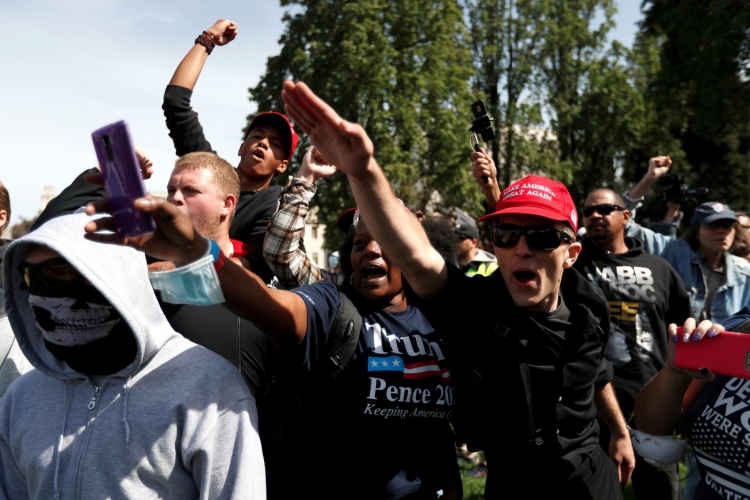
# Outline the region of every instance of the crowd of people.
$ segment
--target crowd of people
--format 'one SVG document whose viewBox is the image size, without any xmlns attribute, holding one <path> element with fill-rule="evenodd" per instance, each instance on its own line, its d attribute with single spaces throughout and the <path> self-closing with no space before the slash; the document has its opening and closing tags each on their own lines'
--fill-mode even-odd
<svg viewBox="0 0 750 500">
<path fill-rule="evenodd" d="M 236 168 L 215 154 L 189 101 L 208 54 L 238 36 L 235 23 L 221 19 L 198 37 L 165 89 L 163 110 L 178 159 L 168 181 L 166 200 L 152 197 L 136 200 L 135 208 L 155 217 L 155 233 L 118 238 L 99 170 L 85 170 L 45 208 L 29 234 L 15 241 L 0 240 L 4 305 L 0 313 L 0 499 L 45 498 L 462 499 L 463 492 L 456 450 L 481 451 L 487 476 L 485 498 L 619 499 L 631 478 L 636 499 L 750 499 L 750 381 L 676 367 L 673 346 L 679 342 L 709 342 L 724 331 L 750 332 L 750 264 L 747 257 L 750 218 L 717 201 L 699 204 L 681 238 L 644 228 L 633 217 L 648 189 L 671 168 L 670 157 L 652 157 L 644 178 L 627 193 L 595 188 L 578 208 L 564 184 L 533 174 L 500 189 L 493 160 L 483 149 L 471 155 L 471 171 L 484 195 L 486 213 L 478 221 L 451 222 L 413 214 L 394 194 L 363 127 L 346 121 L 303 83 L 284 82 L 285 113 L 262 111 L 248 124 Z M 356 203 L 337 219 L 342 242 L 327 270 L 305 254 L 303 232 L 317 180 L 346 174 Z M 656 443 L 687 440 L 690 477 L 684 482 L 676 461 L 634 452 L 630 433 L 635 431 Z M 282 188 L 272 182 L 289 167 L 300 139 L 292 121 L 311 143 L 296 174 Z M 0 232 L 9 223 L 11 197 L 0 183 Z M 136 151 L 144 179 L 154 171 L 147 153 Z M 481 249 L 480 224 L 488 226 L 494 252 Z M 671 202 L 665 221 L 681 210 Z"/>
</svg>

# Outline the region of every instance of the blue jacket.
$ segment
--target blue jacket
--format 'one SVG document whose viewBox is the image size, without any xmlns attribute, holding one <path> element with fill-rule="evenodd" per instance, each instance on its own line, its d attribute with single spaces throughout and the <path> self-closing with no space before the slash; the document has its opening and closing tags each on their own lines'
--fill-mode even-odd
<svg viewBox="0 0 750 500">
<path fill-rule="evenodd" d="M 643 242 L 645 251 L 663 258 L 669 262 L 681 277 L 690 298 L 693 317 L 698 319 L 703 309 L 707 288 L 701 268 L 701 255 L 699 251 L 694 251 L 686 241 L 657 233 L 641 226 L 631 219 L 625 229 L 625 235 L 639 239 Z M 720 323 L 750 303 L 750 263 L 744 259 L 725 252 L 725 281 L 721 284 L 713 298 L 709 320 Z"/>
</svg>

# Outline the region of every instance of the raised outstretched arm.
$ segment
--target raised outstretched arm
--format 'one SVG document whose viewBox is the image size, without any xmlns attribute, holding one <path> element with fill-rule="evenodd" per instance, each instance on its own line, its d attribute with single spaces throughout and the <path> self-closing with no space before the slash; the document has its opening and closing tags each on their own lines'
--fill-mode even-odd
<svg viewBox="0 0 750 500">
<path fill-rule="evenodd" d="M 362 215 L 374 237 L 385 252 L 401 269 L 415 292 L 420 296 L 428 296 L 442 289 L 446 285 L 447 269 L 445 261 L 431 245 L 419 221 L 405 211 L 402 205 L 395 196 L 385 175 L 373 157 L 373 145 L 363 128 L 359 125 L 345 121 L 326 103 L 312 92 L 304 83 L 286 81 L 282 93 L 287 113 L 310 138 L 324 157 L 347 174 L 356 201 Z"/>
</svg>

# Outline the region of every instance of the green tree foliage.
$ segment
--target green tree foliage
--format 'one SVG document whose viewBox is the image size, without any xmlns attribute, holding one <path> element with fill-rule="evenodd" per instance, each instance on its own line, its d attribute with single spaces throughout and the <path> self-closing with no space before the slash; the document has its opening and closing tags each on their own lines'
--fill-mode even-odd
<svg viewBox="0 0 750 500">
<path fill-rule="evenodd" d="M 498 167 L 500 183 L 508 186 L 520 173 L 532 167 L 544 149 L 532 130 L 543 125 L 540 108 L 534 101 L 522 100 L 523 94 L 529 92 L 533 80 L 536 58 L 536 51 L 541 33 L 540 27 L 541 5 L 537 0 L 469 0 L 466 6 L 470 23 L 471 40 L 476 73 L 473 81 L 475 92 L 482 96 L 486 96 L 488 111 L 494 117 L 497 136 L 491 145 L 493 160 Z"/>
<path fill-rule="evenodd" d="M 633 141 L 641 119 L 639 111 L 642 107 L 638 93 L 632 84 L 632 77 L 626 65 L 629 53 L 621 44 L 614 42 L 607 49 L 607 36 L 614 24 L 612 20 L 616 8 L 612 0 L 542 0 L 542 35 L 539 55 L 537 83 L 551 117 L 551 126 L 555 133 L 559 150 L 559 164 L 549 173 L 568 185 L 576 203 L 582 203 L 588 192 L 602 185 L 620 188 L 628 164 L 624 161 L 626 146 Z"/>
<path fill-rule="evenodd" d="M 617 0 L 336 0 L 281 0 L 287 10 L 279 55 L 269 58 L 266 72 L 249 94 L 260 110 L 283 109 L 280 92 L 283 79 L 304 80 L 347 119 L 361 123 L 374 141 L 377 156 L 398 194 L 410 208 L 427 208 L 431 192 L 438 189 L 446 203 L 479 215 L 479 193 L 469 172 L 467 128 L 472 119 L 468 105 L 477 97 L 485 100 L 499 137 L 490 145 L 502 186 L 529 173 L 542 174 L 566 182 L 578 204 L 590 190 L 603 185 L 622 190 L 641 178 L 652 155 L 670 155 L 689 183 L 710 187 L 713 197 L 747 210 L 750 203 L 750 3 L 734 0 L 644 0 L 643 8 L 646 15 L 632 50 L 609 40 Z M 338 174 L 322 182 L 314 202 L 321 206 L 319 216 L 330 228 L 339 212 L 354 205 L 345 176 Z M 659 218 L 662 203 L 654 200 L 640 213 Z M 338 237 L 334 234 L 326 240 L 333 247 Z M 297 159 L 304 154 L 305 137 Z"/>
<path fill-rule="evenodd" d="M 503 185 L 528 173 L 538 173 L 563 181 L 569 186 L 576 201 L 582 202 L 587 192 L 602 185 L 620 188 L 631 179 L 635 161 L 629 161 L 633 144 L 637 143 L 644 128 L 644 104 L 629 64 L 632 58 L 629 50 L 616 42 L 609 45 L 607 37 L 613 25 L 614 0 L 474 0 L 467 2 L 476 72 L 474 87 L 487 96 L 489 107 L 498 120 L 499 137 L 493 151 Z"/>
<path fill-rule="evenodd" d="M 396 2 L 380 0 L 282 0 L 282 6 L 290 7 L 284 17 L 286 29 L 280 40 L 281 54 L 269 58 L 266 72 L 257 86 L 250 89 L 251 100 L 257 102 L 259 110 L 283 109 L 280 93 L 283 79 L 303 80 L 346 119 L 362 124 L 374 142 L 377 158 L 390 180 L 397 195 L 411 208 L 425 208 L 432 190 L 438 189 L 447 203 L 475 213 L 479 210 L 479 195 L 470 173 L 470 153 L 467 129 L 471 122 L 469 80 L 472 73 L 471 55 L 460 5 L 450 0 L 403 0 Z M 319 218 L 332 229 L 338 213 L 354 204 L 345 175 L 338 174 L 320 183 L 315 201 L 320 207 Z M 327 243 L 335 246 L 337 238 L 327 237 Z"/>
<path fill-rule="evenodd" d="M 735 0 L 648 0 L 643 3 L 646 16 L 642 24 L 642 37 L 658 54 L 658 65 L 648 77 L 649 87 L 643 95 L 660 120 L 659 128 L 677 141 L 679 148 L 667 150 L 670 154 L 681 149 L 685 162 L 683 169 L 693 174 L 687 178 L 693 183 L 711 188 L 711 199 L 719 199 L 739 209 L 750 209 L 750 75 L 748 71 L 750 59 L 750 2 Z"/>
</svg>

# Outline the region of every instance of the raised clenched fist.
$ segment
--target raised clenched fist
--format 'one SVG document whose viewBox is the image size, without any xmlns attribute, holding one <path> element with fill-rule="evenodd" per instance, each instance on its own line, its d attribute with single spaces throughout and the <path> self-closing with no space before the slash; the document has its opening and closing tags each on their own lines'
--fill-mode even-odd
<svg viewBox="0 0 750 500">
<path fill-rule="evenodd" d="M 669 156 L 658 156 L 650 159 L 648 166 L 648 175 L 652 176 L 655 180 L 659 178 L 668 172 L 672 164 L 672 162 Z"/>
<path fill-rule="evenodd" d="M 238 35 L 236 22 L 225 19 L 220 19 L 213 26 L 204 32 L 209 34 L 216 45 L 222 46 L 232 41 Z"/>
</svg>

